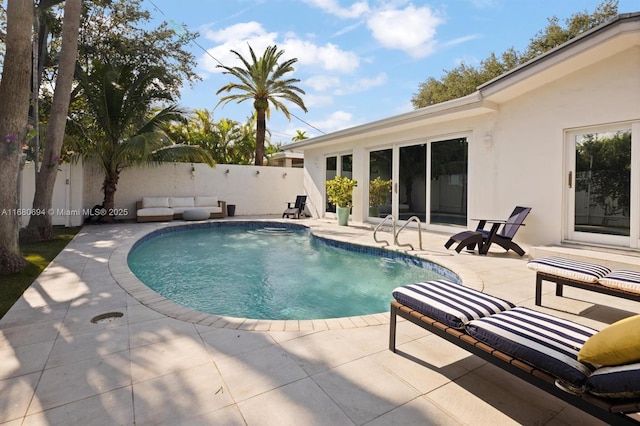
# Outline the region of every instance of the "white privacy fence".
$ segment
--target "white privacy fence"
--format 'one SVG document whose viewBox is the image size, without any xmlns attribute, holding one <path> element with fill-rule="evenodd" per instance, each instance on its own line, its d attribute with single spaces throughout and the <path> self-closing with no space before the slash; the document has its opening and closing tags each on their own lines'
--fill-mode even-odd
<svg viewBox="0 0 640 426">
<path fill-rule="evenodd" d="M 304 169 L 263 166 L 217 165 L 213 168 L 203 164 L 191 163 L 167 163 L 162 165 L 126 169 L 121 173 L 115 196 L 115 208 L 121 220 L 135 219 L 135 203 L 144 196 L 214 196 L 236 206 L 235 215 L 264 215 L 281 214 L 287 206 L 287 202 L 295 200 L 295 195 L 304 194 Z M 93 164 L 60 164 L 55 187 L 51 212 L 54 225 L 75 226 L 81 225 L 92 207 L 102 203 L 103 197 L 102 189 L 103 177 L 102 171 Z M 22 225 L 27 226 L 29 214 L 45 214 L 31 209 L 35 187 L 34 163 L 28 163 L 22 173 L 20 196 L 20 207 L 16 213 L 23 214 Z"/>
</svg>

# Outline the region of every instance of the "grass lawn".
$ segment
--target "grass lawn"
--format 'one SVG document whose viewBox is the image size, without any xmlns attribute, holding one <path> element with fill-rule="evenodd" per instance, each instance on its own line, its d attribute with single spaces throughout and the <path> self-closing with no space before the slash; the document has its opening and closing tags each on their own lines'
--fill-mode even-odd
<svg viewBox="0 0 640 426">
<path fill-rule="evenodd" d="M 73 238 L 81 227 L 63 228 L 54 227 L 54 231 L 56 238 L 52 241 L 29 243 L 25 243 L 21 244 L 21 251 L 28 263 L 26 267 L 21 271 L 17 273 L 1 277 L 0 306 L 0 319 L 5 314 L 22 294 L 45 268 L 57 255 Z"/>
</svg>

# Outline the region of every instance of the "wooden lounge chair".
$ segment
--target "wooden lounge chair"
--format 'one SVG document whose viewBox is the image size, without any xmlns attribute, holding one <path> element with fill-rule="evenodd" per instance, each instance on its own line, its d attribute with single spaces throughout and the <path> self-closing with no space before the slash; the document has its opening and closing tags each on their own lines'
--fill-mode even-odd
<svg viewBox="0 0 640 426">
<path fill-rule="evenodd" d="M 307 196 L 305 195 L 298 195 L 294 203 L 288 201 L 288 208 L 283 212 L 282 218 L 286 217 L 290 218 L 291 216 L 295 216 L 295 218 L 299 218 L 301 214 L 305 215 L 304 214 Z"/>
<path fill-rule="evenodd" d="M 517 206 L 512 213 L 508 220 L 491 220 L 485 219 L 479 220 L 479 223 L 475 231 L 465 231 L 454 235 L 444 244 L 448 250 L 454 242 L 458 244 L 455 249 L 459 254 L 464 247 L 472 252 L 477 244 L 479 253 L 483 255 L 487 253 L 492 243 L 499 245 L 507 251 L 512 250 L 522 257 L 525 252 L 519 245 L 513 242 L 513 238 L 520 227 L 531 210 L 529 207 L 525 207 Z M 484 229 L 489 222 L 492 226 L 490 230 Z"/>
</svg>

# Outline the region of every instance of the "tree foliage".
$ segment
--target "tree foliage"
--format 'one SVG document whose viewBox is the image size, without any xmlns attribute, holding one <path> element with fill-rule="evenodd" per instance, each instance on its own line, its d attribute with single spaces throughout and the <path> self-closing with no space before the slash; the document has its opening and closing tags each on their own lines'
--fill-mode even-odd
<svg viewBox="0 0 640 426">
<path fill-rule="evenodd" d="M 475 92 L 479 86 L 526 62 L 539 56 L 544 53 L 617 16 L 618 12 L 618 0 L 603 0 L 591 14 L 586 11 L 575 13 L 562 24 L 556 16 L 549 18 L 547 26 L 533 37 L 524 52 L 518 52 L 512 47 L 500 55 L 493 53 L 476 67 L 463 63 L 451 70 L 446 71 L 441 79 L 430 77 L 419 85 L 418 92 L 413 95 L 411 102 L 415 108 L 420 108 L 458 98 Z"/>
<path fill-rule="evenodd" d="M 129 65 L 114 66 L 109 63 L 93 63 L 90 74 L 78 69 L 81 90 L 93 122 L 82 120 L 74 122 L 75 140 L 78 151 L 83 157 L 96 160 L 103 170 L 105 176 L 103 185 L 104 197 L 103 206 L 108 212 L 113 211 L 115 194 L 120 174 L 123 169 L 132 166 L 173 161 L 203 162 L 213 165 L 213 161 L 208 153 L 199 147 L 173 143 L 163 130 L 172 122 L 184 120 L 183 114 L 175 104 L 167 84 L 171 78 L 163 67 L 150 68 L 140 71 Z M 158 105 L 164 105 L 161 109 L 153 109 Z"/>
<path fill-rule="evenodd" d="M 294 71 L 293 64 L 298 60 L 294 58 L 278 63 L 285 51 L 279 50 L 276 45 L 268 47 L 259 59 L 249 45 L 250 61 L 246 59 L 236 51 L 230 50 L 242 62 L 243 66 L 230 67 L 222 65 L 217 66 L 224 69 L 223 73 L 233 76 L 238 81 L 229 83 L 218 90 L 216 94 L 224 92 L 232 93 L 221 98 L 217 105 L 226 104 L 232 101 L 239 103 L 252 99 L 256 117 L 256 138 L 255 165 L 262 165 L 264 161 L 266 130 L 266 120 L 270 114 L 270 106 L 282 111 L 289 120 L 290 114 L 288 108 L 280 99 L 292 102 L 307 112 L 304 102 L 299 95 L 306 92 L 295 85 L 301 80 L 289 78 L 285 75 Z"/>
</svg>

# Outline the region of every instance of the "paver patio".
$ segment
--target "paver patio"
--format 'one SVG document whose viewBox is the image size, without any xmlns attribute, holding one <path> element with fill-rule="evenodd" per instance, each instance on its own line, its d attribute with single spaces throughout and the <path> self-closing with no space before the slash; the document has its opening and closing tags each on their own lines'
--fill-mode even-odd
<svg viewBox="0 0 640 426">
<path fill-rule="evenodd" d="M 306 321 L 256 321 L 226 320 L 187 310 L 182 310 L 128 281 L 122 258 L 137 236 L 166 224 L 87 225 L 41 275 L 0 322 L 0 425 L 219 425 L 423 425 L 598 424 L 595 419 L 441 339 L 405 321 L 399 325 L 398 355 L 388 351 L 388 313 L 345 319 Z M 486 256 L 444 250 L 445 234 L 423 232 L 425 250 L 417 253 L 458 273 L 465 284 L 525 306 L 534 307 L 535 274 L 525 266 L 528 259 L 497 250 Z M 554 296 L 551 286 L 547 287 L 542 310 L 597 328 L 640 311 L 640 303 L 568 288 L 563 299 Z M 337 227 L 333 221 L 308 219 L 295 222 L 308 224 L 316 234 L 360 244 L 374 245 L 371 226 Z M 95 325 L 90 319 L 107 312 L 123 312 L 123 317 Z M 417 243 L 417 230 L 403 230 L 402 241 Z M 261 218 L 235 217 L 240 220 Z"/>
</svg>

